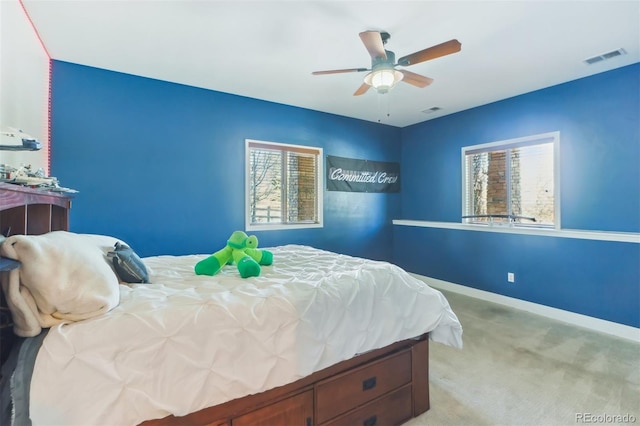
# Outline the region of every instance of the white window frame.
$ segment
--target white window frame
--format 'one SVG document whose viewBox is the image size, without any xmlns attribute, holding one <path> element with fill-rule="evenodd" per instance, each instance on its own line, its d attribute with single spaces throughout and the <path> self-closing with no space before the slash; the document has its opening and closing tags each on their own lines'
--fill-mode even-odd
<svg viewBox="0 0 640 426">
<path fill-rule="evenodd" d="M 521 146 L 534 145 L 537 141 L 541 142 L 550 140 L 553 145 L 554 159 L 554 223 L 553 227 L 546 225 L 526 224 L 514 222 L 506 223 L 490 223 L 482 224 L 469 222 L 465 219 L 461 219 L 463 224 L 471 226 L 490 226 L 494 225 L 504 227 L 518 228 L 523 227 L 540 230 L 561 229 L 561 210 L 560 202 L 561 198 L 560 189 L 560 131 L 546 133 L 505 140 L 476 145 L 472 146 L 462 147 L 461 152 L 461 169 L 462 173 L 461 177 L 462 191 L 462 217 L 467 214 L 467 204 L 468 199 L 466 179 L 466 168 L 467 166 L 466 155 L 471 152 L 476 151 L 490 151 L 517 147 Z"/>
<path fill-rule="evenodd" d="M 315 228 L 323 228 L 323 223 L 324 173 L 323 149 L 319 147 L 289 144 L 251 139 L 245 139 L 245 230 L 250 231 L 258 231 Z M 297 151 L 301 150 L 310 151 L 316 151 L 317 161 L 316 179 L 317 187 L 316 200 L 318 212 L 317 222 L 303 223 L 278 223 L 268 224 L 264 223 L 258 224 L 251 223 L 251 204 L 250 195 L 251 191 L 250 184 L 250 144 L 258 144 L 280 150 L 286 150 Z"/>
</svg>

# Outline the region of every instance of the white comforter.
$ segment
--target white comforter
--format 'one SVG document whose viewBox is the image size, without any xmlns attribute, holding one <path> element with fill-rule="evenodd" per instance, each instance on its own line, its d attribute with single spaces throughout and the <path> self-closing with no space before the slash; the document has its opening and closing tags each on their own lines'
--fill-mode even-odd
<svg viewBox="0 0 640 426">
<path fill-rule="evenodd" d="M 195 276 L 193 266 L 205 256 L 161 256 L 143 259 L 151 270 L 151 284 L 121 285 L 120 304 L 113 310 L 96 318 L 51 328 L 36 359 L 31 387 L 30 412 L 34 425 L 64 424 L 69 425 L 131 425 L 172 414 L 179 416 L 233 399 L 286 384 L 357 354 L 429 332 L 432 340 L 456 347 L 462 347 L 462 328 L 443 295 L 394 265 L 341 255 L 304 246 L 288 245 L 269 249 L 274 253 L 274 265 L 263 267 L 260 277 L 241 279 L 234 265 L 226 266 L 217 276 Z"/>
</svg>

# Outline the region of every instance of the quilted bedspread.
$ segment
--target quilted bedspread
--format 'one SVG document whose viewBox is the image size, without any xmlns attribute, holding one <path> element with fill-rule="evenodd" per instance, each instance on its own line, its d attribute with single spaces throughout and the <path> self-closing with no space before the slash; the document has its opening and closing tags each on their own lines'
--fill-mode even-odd
<svg viewBox="0 0 640 426">
<path fill-rule="evenodd" d="M 104 315 L 76 323 L 57 325 L 49 331 L 36 360 L 31 385 L 30 412 L 33 424 L 98 425 L 131 425 L 172 414 L 179 416 L 210 406 L 286 384 L 360 353 L 429 332 L 431 340 L 457 347 L 462 347 L 462 327 L 443 295 L 392 264 L 341 255 L 304 246 L 288 245 L 268 249 L 274 253 L 274 265 L 263 267 L 260 277 L 241 279 L 234 264 L 226 266 L 216 276 L 195 276 L 193 267 L 204 255 L 150 257 L 143 259 L 151 271 L 151 284 L 120 285 L 120 305 Z"/>
</svg>

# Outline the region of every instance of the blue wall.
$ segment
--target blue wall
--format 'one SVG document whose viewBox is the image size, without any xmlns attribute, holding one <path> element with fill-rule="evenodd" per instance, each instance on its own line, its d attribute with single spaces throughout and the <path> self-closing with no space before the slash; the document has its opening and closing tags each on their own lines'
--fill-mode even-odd
<svg viewBox="0 0 640 426">
<path fill-rule="evenodd" d="M 71 214 L 72 231 L 115 235 L 128 241 L 141 255 L 207 253 L 217 250 L 233 230 L 244 228 L 244 138 L 323 147 L 324 154 L 402 163 L 402 193 L 394 194 L 324 192 L 324 229 L 257 232 L 262 247 L 290 243 L 307 244 L 348 254 L 393 261 L 411 272 L 640 328 L 640 249 L 638 244 L 399 226 L 392 226 L 391 219 L 461 222 L 461 147 L 560 130 L 562 228 L 640 233 L 640 64 L 627 67 L 454 114 L 402 129 L 283 105 L 57 61 L 52 62 L 52 173 L 62 184 L 79 190 Z M 516 284 L 506 283 L 506 272 L 516 272 Z"/>
<path fill-rule="evenodd" d="M 628 232 L 640 232 L 640 63 L 469 110 L 402 129 L 402 170 L 403 190 L 401 218 L 428 221 L 461 222 L 461 147 L 554 131 L 560 131 L 561 195 L 561 224 L 564 229 Z M 407 270 L 451 282 L 640 328 L 640 244 L 401 226 L 394 226 L 394 261 Z M 516 284 L 506 283 L 507 272 L 516 272 Z"/>
<path fill-rule="evenodd" d="M 128 241 L 140 255 L 210 253 L 222 247 L 233 230 L 244 229 L 245 196 L 244 191 L 245 138 L 322 147 L 325 154 L 381 161 L 400 161 L 400 132 L 398 128 L 207 90 L 62 62 L 54 60 L 52 68 L 52 128 L 51 175 L 58 177 L 62 185 L 79 190 L 71 214 L 71 231 L 113 235 Z M 392 221 L 400 213 L 400 194 L 380 194 L 324 192 L 324 228 L 318 229 L 255 232 L 262 247 L 291 243 L 298 243 L 359 256 L 385 260 L 392 259 Z"/>
</svg>

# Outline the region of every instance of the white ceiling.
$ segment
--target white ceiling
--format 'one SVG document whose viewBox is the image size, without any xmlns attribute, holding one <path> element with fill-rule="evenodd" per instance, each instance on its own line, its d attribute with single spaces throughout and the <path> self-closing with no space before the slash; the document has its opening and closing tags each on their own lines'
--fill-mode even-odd
<svg viewBox="0 0 640 426">
<path fill-rule="evenodd" d="M 401 127 L 630 64 L 640 61 L 640 1 L 287 1 L 89 0 L 22 0 L 23 4 L 50 55 L 54 59 L 230 93 Z M 389 94 L 381 95 L 370 89 L 364 96 L 352 96 L 361 83 L 365 73 L 356 73 L 312 76 L 311 71 L 344 68 L 370 67 L 370 58 L 357 33 L 367 30 L 387 31 L 392 35 L 385 48 L 395 52 L 397 58 L 454 38 L 463 43 L 461 52 L 411 66 L 407 70 L 433 78 L 435 83 L 422 89 L 400 82 Z M 628 54 L 591 65 L 582 62 L 587 58 L 621 48 Z M 432 107 L 442 107 L 440 112 L 426 114 L 422 111 Z"/>
</svg>

